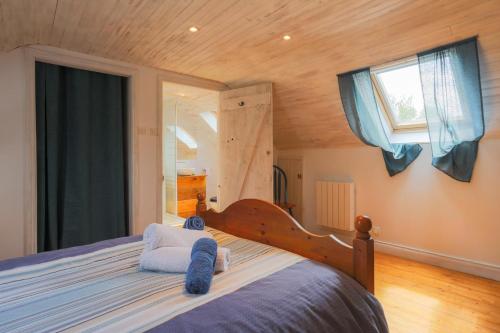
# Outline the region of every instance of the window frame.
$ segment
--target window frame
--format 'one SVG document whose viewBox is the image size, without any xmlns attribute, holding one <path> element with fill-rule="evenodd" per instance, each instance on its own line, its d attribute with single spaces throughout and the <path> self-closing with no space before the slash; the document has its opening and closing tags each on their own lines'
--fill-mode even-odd
<svg viewBox="0 0 500 333">
<path fill-rule="evenodd" d="M 427 121 L 421 123 L 409 124 L 399 124 L 395 119 L 391 108 L 386 96 L 387 93 L 382 83 L 378 78 L 377 74 L 406 67 L 413 65 L 418 65 L 418 60 L 417 56 L 411 56 L 400 60 L 388 63 L 372 68 L 370 71 L 371 80 L 377 102 L 382 112 L 381 112 L 387 123 L 394 133 L 402 132 L 421 131 L 427 130 L 428 126 Z"/>
</svg>

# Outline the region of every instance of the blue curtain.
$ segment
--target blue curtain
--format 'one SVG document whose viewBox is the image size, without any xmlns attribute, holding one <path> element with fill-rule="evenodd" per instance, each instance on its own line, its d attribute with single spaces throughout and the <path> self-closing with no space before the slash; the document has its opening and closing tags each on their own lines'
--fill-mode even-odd
<svg viewBox="0 0 500 333">
<path fill-rule="evenodd" d="M 419 66 L 425 107 L 433 157 L 432 165 L 457 180 L 466 182 L 470 181 L 478 149 L 478 143 L 484 134 L 484 125 L 479 66 L 476 38 L 466 40 L 418 54 Z"/>
<path fill-rule="evenodd" d="M 369 68 L 357 71 L 338 75 L 339 86 L 342 103 L 349 125 L 356 136 L 365 144 L 381 148 L 386 167 L 390 176 L 393 176 L 402 171 L 417 158 L 422 149 L 420 145 L 412 144 L 391 144 L 388 139 L 387 135 L 384 128 L 376 100 L 371 80 Z"/>
</svg>

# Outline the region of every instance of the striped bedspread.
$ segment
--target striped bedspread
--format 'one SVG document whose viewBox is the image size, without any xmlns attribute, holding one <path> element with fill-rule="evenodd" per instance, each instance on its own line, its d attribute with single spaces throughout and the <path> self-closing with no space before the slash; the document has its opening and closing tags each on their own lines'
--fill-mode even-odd
<svg viewBox="0 0 500 333">
<path fill-rule="evenodd" d="M 143 249 L 143 241 L 137 241 L 118 245 L 79 255 L 0 271 L 0 332 L 53 332 L 57 331 L 82 332 L 140 332 L 156 327 L 174 317 L 220 297 L 233 292 L 240 288 L 304 260 L 304 258 L 276 248 L 232 236 L 212 229 L 213 234 L 219 245 L 230 248 L 232 259 L 230 269 L 226 272 L 215 275 L 210 291 L 207 295 L 195 296 L 187 294 L 184 290 L 184 274 L 172 274 L 138 271 L 138 259 Z"/>
</svg>

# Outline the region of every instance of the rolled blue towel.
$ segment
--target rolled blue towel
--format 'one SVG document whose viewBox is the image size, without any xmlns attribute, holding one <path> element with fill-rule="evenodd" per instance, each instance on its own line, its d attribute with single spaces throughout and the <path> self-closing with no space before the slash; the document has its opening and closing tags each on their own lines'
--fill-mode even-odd
<svg viewBox="0 0 500 333">
<path fill-rule="evenodd" d="M 191 216 L 186 219 L 184 224 L 183 227 L 187 229 L 196 230 L 204 230 L 205 223 L 203 219 L 199 216 Z"/>
<path fill-rule="evenodd" d="M 213 239 L 207 238 L 202 238 L 194 243 L 191 253 L 191 262 L 187 270 L 185 286 L 188 293 L 195 294 L 206 294 L 209 290 L 214 272 L 215 265 L 217 254 L 217 244 Z"/>
</svg>

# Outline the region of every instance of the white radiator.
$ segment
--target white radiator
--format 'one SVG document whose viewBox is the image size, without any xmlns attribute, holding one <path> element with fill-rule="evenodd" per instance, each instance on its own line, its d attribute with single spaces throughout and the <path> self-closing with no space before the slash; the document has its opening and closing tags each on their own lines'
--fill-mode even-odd
<svg viewBox="0 0 500 333">
<path fill-rule="evenodd" d="M 355 206 L 354 183 L 347 183 L 328 181 L 316 181 L 316 219 L 318 224 L 324 226 L 341 230 L 352 231 L 354 230 L 355 213 Z"/>
</svg>

